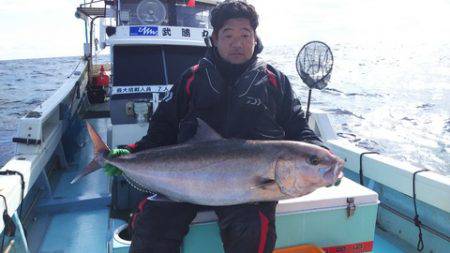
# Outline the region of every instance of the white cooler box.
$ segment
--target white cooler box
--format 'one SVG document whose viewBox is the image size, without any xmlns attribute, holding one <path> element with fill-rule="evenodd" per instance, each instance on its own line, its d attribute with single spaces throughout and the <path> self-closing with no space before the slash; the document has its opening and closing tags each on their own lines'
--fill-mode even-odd
<svg viewBox="0 0 450 253">
<path fill-rule="evenodd" d="M 280 201 L 278 205 L 276 222 L 277 236 L 276 248 L 282 248 L 305 244 L 313 244 L 322 248 L 326 253 L 343 252 L 372 252 L 378 205 L 378 197 L 377 193 L 354 182 L 349 179 L 344 178 L 339 186 L 319 189 L 308 195 L 298 198 Z M 184 241 L 182 248 L 182 253 L 222 253 L 223 249 L 215 214 L 212 210 L 199 213 L 191 225 L 190 230 Z M 128 252 L 129 242 L 118 238 L 117 233 L 127 225 L 118 228 L 111 242 L 112 252 Z"/>
<path fill-rule="evenodd" d="M 379 201 L 377 193 L 344 177 L 341 183 L 338 187 L 321 188 L 308 195 L 298 198 L 280 201 L 278 205 L 276 222 L 277 236 L 276 248 L 281 248 L 304 244 L 313 244 L 322 248 L 327 252 L 372 252 L 375 230 L 375 226 Z M 219 253 L 223 252 L 219 231 L 216 221 L 217 217 L 213 211 L 199 213 L 191 226 L 190 231 L 183 243 L 183 253 Z"/>
</svg>

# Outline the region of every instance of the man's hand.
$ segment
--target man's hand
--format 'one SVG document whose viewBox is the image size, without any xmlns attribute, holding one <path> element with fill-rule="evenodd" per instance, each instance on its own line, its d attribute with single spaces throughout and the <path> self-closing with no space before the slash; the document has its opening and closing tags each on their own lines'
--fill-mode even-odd
<svg viewBox="0 0 450 253">
<path fill-rule="evenodd" d="M 106 175 L 111 176 L 118 176 L 122 174 L 122 171 L 118 168 L 115 166 L 110 164 L 106 164 L 104 167 L 104 172 L 105 170 Z M 108 155 L 109 158 L 118 157 L 118 156 L 130 154 L 130 151 L 126 149 L 123 149 L 117 148 L 111 150 Z"/>
</svg>

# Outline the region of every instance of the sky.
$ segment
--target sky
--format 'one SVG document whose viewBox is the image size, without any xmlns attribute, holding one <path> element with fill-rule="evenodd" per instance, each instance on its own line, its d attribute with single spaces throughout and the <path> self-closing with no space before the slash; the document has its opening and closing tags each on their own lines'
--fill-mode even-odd
<svg viewBox="0 0 450 253">
<path fill-rule="evenodd" d="M 300 44 L 312 40 L 321 40 L 331 43 L 345 43 L 351 41 L 357 41 L 361 43 L 376 43 L 380 41 L 396 43 L 400 41 L 425 43 L 430 40 L 445 40 L 450 41 L 450 1 L 446 0 L 338 0 L 249 0 L 256 8 L 260 16 L 260 25 L 258 33 L 266 45 L 289 43 L 296 43 Z M 76 8 L 81 1 L 73 0 L 0 0 L 0 60 L 70 56 L 81 55 L 84 36 L 84 22 L 74 16 Z"/>
<path fill-rule="evenodd" d="M 0 0 L 0 42 L 0 59 L 13 59 L 40 58 L 60 56 L 82 55 L 83 28 L 84 21 L 75 18 L 74 14 L 77 6 L 77 1 L 71 0 L 44 0 L 40 1 L 32 0 Z"/>
</svg>

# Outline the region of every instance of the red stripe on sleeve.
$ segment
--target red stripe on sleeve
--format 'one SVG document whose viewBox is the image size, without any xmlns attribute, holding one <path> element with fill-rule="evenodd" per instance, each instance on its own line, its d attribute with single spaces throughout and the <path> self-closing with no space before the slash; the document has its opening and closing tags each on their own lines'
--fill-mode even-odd
<svg viewBox="0 0 450 253">
<path fill-rule="evenodd" d="M 148 200 L 146 196 L 138 205 L 138 212 L 134 213 L 132 217 L 131 224 L 131 228 L 134 228 L 135 223 L 137 216 L 141 214 L 143 211 L 143 209 Z"/>
<path fill-rule="evenodd" d="M 275 74 L 268 69 L 266 69 L 266 74 L 267 72 L 268 78 L 270 83 L 273 87 L 278 88 L 278 82 L 277 82 Z"/>
<path fill-rule="evenodd" d="M 261 223 L 260 241 L 258 251 L 258 253 L 263 253 L 265 248 L 266 244 L 268 229 L 269 220 L 268 219 L 261 211 L 259 211 L 259 215 Z"/>
<path fill-rule="evenodd" d="M 195 7 L 196 1 L 194 0 L 188 0 L 187 4 L 186 5 L 186 6 L 191 7 Z"/>
<path fill-rule="evenodd" d="M 198 63 L 197 65 L 194 65 L 192 69 L 192 76 L 191 76 L 187 79 L 186 86 L 186 92 L 188 96 L 191 96 L 190 86 L 191 86 L 193 79 L 194 81 L 195 76 L 195 72 L 198 70 L 199 66 Z"/>
<path fill-rule="evenodd" d="M 137 148 L 137 144 L 128 144 L 127 146 L 133 151 Z"/>
</svg>

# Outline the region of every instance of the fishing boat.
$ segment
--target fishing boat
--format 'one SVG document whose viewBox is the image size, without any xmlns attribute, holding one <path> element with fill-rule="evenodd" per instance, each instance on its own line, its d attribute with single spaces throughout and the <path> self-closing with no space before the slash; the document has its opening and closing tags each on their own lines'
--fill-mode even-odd
<svg viewBox="0 0 450 253">
<path fill-rule="evenodd" d="M 75 184 L 69 183 L 93 157 L 93 148 L 84 123 L 89 121 L 99 132 L 110 147 L 132 143 L 140 139 L 148 129 L 148 120 L 183 71 L 197 62 L 205 53 L 212 30 L 208 21 L 209 11 L 220 2 L 215 0 L 179 1 L 149 0 L 126 0 L 110 1 L 104 0 L 81 4 L 76 11 L 76 16 L 85 22 L 86 32 L 83 57 L 73 72 L 53 95 L 18 121 L 17 132 L 12 140 L 16 145 L 15 155 L 0 171 L 0 228 L 1 252 L 80 252 L 111 253 L 128 252 L 131 243 L 127 227 L 131 213 L 145 194 L 137 190 L 121 176 L 109 177 L 99 170 Z M 277 210 L 276 224 L 278 237 L 275 252 L 414 252 L 418 251 L 438 253 L 450 252 L 450 178 L 358 147 L 337 136 L 326 113 L 312 109 L 309 124 L 335 154 L 346 160 L 345 177 L 339 185 L 320 189 L 306 196 L 280 201 Z M 182 253 L 208 253 L 223 252 L 216 215 L 211 211 L 205 210 L 197 214 L 182 245 Z M 97 49 L 110 48 L 110 61 L 101 65 L 95 63 Z"/>
</svg>

